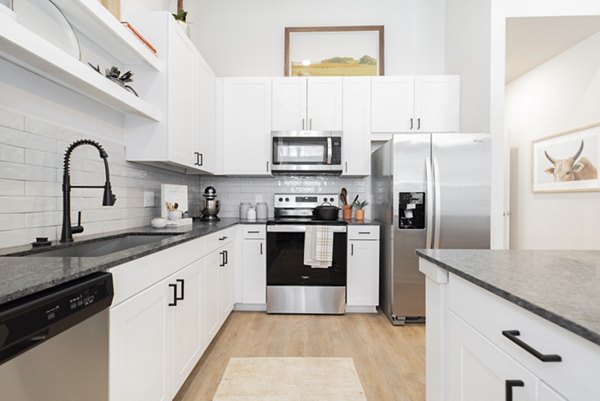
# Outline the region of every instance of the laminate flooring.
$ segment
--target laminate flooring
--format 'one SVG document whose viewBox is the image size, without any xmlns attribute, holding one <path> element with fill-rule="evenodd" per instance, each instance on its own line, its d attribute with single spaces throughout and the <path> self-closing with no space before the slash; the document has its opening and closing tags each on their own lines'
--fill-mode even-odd
<svg viewBox="0 0 600 401">
<path fill-rule="evenodd" d="M 207 350 L 176 397 L 175 401 L 211 401 L 230 358 L 235 357 L 291 357 L 300 356 L 323 357 L 349 357 L 353 359 L 368 401 L 425 401 L 425 325 L 392 326 L 383 313 L 373 314 L 349 314 L 341 316 L 303 315 L 268 315 L 262 312 L 233 312 Z"/>
</svg>

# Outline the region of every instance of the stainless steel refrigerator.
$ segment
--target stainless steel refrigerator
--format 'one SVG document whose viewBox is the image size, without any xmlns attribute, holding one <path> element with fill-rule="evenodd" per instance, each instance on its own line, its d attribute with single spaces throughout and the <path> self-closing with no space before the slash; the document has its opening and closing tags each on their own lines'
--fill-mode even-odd
<svg viewBox="0 0 600 401">
<path fill-rule="evenodd" d="M 418 270 L 418 258 L 415 253 L 415 249 L 467 249 L 490 248 L 490 204 L 491 142 L 488 134 L 397 134 L 372 154 L 372 207 L 374 219 L 382 223 L 381 238 L 380 306 L 393 324 L 401 325 L 410 322 L 419 322 L 425 320 L 425 277 Z"/>
</svg>

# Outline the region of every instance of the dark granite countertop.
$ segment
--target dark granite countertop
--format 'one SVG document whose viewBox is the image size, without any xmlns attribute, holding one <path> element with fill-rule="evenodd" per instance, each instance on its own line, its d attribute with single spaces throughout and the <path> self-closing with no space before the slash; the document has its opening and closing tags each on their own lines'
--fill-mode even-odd
<svg viewBox="0 0 600 401">
<path fill-rule="evenodd" d="M 417 250 L 418 255 L 463 278 L 560 326 L 600 346 L 600 251 L 552 251 L 506 250 Z"/>
<path fill-rule="evenodd" d="M 158 234 L 163 233 L 181 233 L 159 241 L 98 257 L 54 257 L 32 256 L 0 256 L 0 305 L 5 303 L 84 276 L 113 267 L 200 237 L 222 230 L 240 223 L 238 218 L 223 218 L 218 223 L 194 222 L 193 225 L 176 228 L 155 229 L 151 227 L 144 227 L 117 231 L 90 236 L 78 236 L 74 243 L 85 241 L 122 235 L 126 233 Z M 0 249 L 1 255 L 31 250 L 31 245 L 23 247 Z"/>
</svg>

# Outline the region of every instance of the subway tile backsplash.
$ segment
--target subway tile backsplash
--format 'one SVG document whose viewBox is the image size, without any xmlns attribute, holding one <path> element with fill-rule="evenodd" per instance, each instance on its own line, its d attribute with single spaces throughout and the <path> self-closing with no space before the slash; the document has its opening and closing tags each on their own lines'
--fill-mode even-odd
<svg viewBox="0 0 600 401">
<path fill-rule="evenodd" d="M 201 176 L 201 191 L 208 186 L 213 186 L 217 191 L 218 198 L 221 202 L 221 210 L 218 216 L 225 217 L 239 217 L 239 202 L 266 202 L 269 207 L 269 215 L 273 217 L 273 194 L 278 193 L 328 193 L 339 194 L 342 187 L 346 187 L 350 203 L 358 193 L 362 200 L 367 199 L 366 179 L 360 178 L 348 178 L 328 176 L 303 177 L 297 176 L 283 176 L 258 178 L 223 177 Z"/>
<path fill-rule="evenodd" d="M 84 132 L 79 132 L 42 120 L 0 108 L 0 247 L 7 247 L 31 243 L 37 236 L 47 236 L 53 240 L 60 236 L 62 217 L 62 163 L 65 150 L 75 140 L 87 138 L 99 141 L 107 151 L 113 190 L 117 197 L 117 203 L 112 207 L 102 207 L 102 189 L 72 189 L 72 220 L 76 223 L 77 211 L 81 210 L 85 234 L 93 234 L 148 225 L 152 217 L 160 215 L 160 183 L 166 183 L 187 185 L 190 196 L 190 215 L 199 215 L 199 177 L 182 174 L 126 161 L 124 145 L 118 142 L 92 136 Z M 84 146 L 76 149 L 71 160 L 71 184 L 76 185 L 104 185 L 103 164 L 95 147 Z M 143 191 L 153 191 L 155 196 L 155 207 L 143 207 Z"/>
</svg>

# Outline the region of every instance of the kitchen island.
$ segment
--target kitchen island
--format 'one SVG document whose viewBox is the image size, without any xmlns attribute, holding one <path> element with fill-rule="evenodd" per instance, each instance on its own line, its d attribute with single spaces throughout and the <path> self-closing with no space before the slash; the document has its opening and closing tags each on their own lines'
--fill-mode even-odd
<svg viewBox="0 0 600 401">
<path fill-rule="evenodd" d="M 450 400 L 503 400 L 513 399 L 542 401 L 579 400 L 583 401 L 600 399 L 600 388 L 596 382 L 600 374 L 600 307 L 597 302 L 600 292 L 600 251 L 519 251 L 497 250 L 419 250 L 421 272 L 426 275 L 427 309 L 427 401 Z"/>
</svg>

